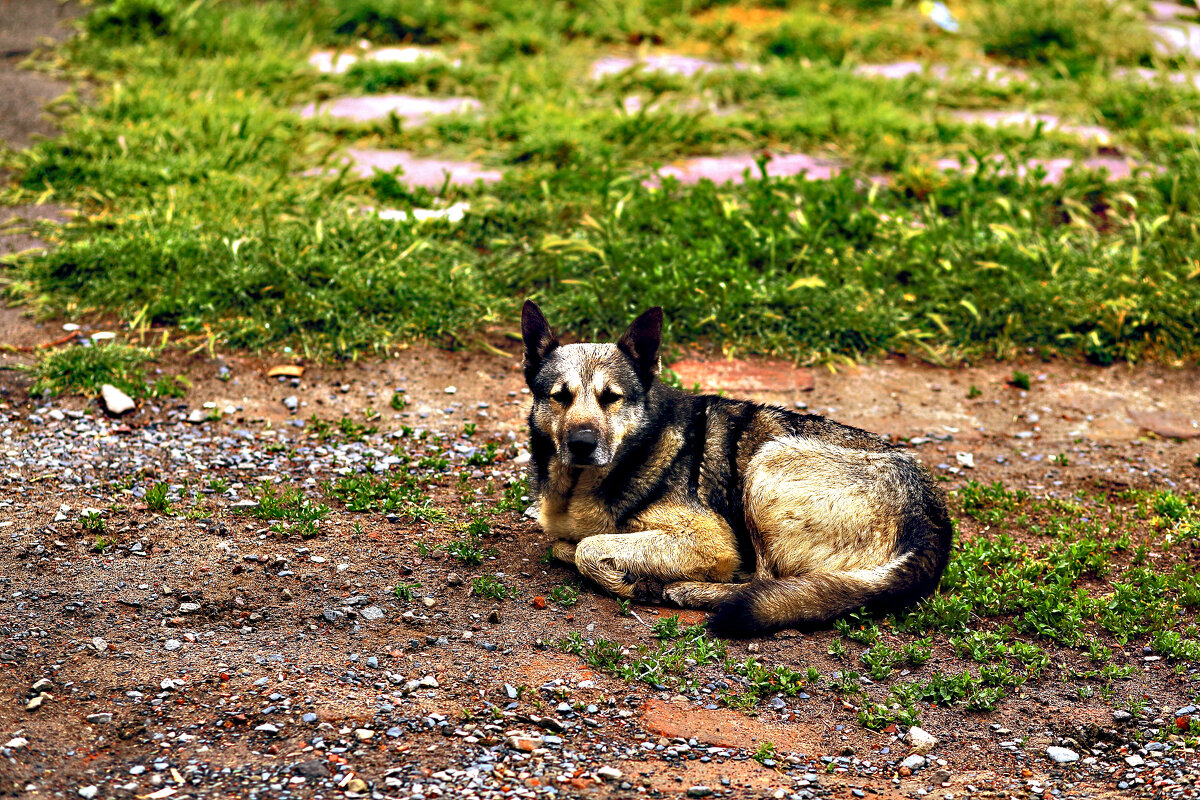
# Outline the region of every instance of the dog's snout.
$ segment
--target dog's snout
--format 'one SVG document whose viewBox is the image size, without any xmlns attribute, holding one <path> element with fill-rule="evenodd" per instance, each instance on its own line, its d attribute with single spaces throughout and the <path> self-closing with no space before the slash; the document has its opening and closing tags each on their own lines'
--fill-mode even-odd
<svg viewBox="0 0 1200 800">
<path fill-rule="evenodd" d="M 573 459 L 581 463 L 588 463 L 596 451 L 599 441 L 598 432 L 592 428 L 578 428 L 568 433 L 566 442 Z"/>
</svg>

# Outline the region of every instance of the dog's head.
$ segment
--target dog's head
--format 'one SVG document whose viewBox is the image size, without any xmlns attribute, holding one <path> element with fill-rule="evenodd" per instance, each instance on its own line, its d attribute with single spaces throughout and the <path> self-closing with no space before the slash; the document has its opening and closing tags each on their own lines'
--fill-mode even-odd
<svg viewBox="0 0 1200 800">
<path fill-rule="evenodd" d="M 533 397 L 531 423 L 535 433 L 547 437 L 553 444 L 556 457 L 571 467 L 607 468 L 627 436 L 647 420 L 647 395 L 660 371 L 659 353 L 663 318 L 662 308 L 654 307 L 637 318 L 615 344 L 592 343 L 560 345 L 537 304 L 527 300 L 523 308 L 522 325 L 525 377 Z"/>
</svg>

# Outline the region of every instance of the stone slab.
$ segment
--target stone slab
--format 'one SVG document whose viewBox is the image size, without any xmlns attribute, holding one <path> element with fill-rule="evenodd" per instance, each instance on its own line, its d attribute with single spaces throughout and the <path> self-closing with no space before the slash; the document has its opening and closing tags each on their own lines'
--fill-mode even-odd
<svg viewBox="0 0 1200 800">
<path fill-rule="evenodd" d="M 1100 155 L 1084 159 L 1061 158 L 1049 159 L 1032 159 L 1018 166 L 1016 174 L 1022 178 L 1037 167 L 1045 168 L 1044 183 L 1056 183 L 1062 180 L 1068 170 L 1074 167 L 1090 169 L 1107 170 L 1109 180 L 1117 180 L 1127 178 L 1139 167 L 1156 169 L 1162 172 L 1162 168 L 1138 163 L 1130 159 L 1121 157 Z M 944 158 L 938 160 L 935 165 L 940 171 L 958 171 L 963 169 L 963 165 L 956 158 Z M 1002 174 L 1011 174 L 1011 170 L 1007 166 L 1001 170 Z M 973 168 L 969 163 L 967 169 Z"/>
<path fill-rule="evenodd" d="M 1102 126 L 1078 124 L 1065 122 L 1055 115 L 1034 113 L 1025 111 L 993 110 L 959 110 L 952 113 L 956 119 L 969 124 L 979 124 L 994 128 L 1005 127 L 1035 128 L 1040 124 L 1046 131 L 1056 131 L 1103 145 L 1109 144 L 1113 138 L 1112 132 Z"/>
<path fill-rule="evenodd" d="M 1182 24 L 1169 24 L 1150 25 L 1149 29 L 1158 39 L 1157 48 L 1161 53 L 1171 55 L 1182 55 L 1200 58 L 1200 24 L 1190 23 Z"/>
<path fill-rule="evenodd" d="M 346 51 L 326 50 L 318 50 L 309 56 L 308 63 L 319 72 L 329 74 L 345 74 L 359 59 L 384 63 L 415 63 L 425 60 L 445 60 L 445 54 L 433 48 L 409 46 L 410 47 L 389 47 L 370 49 L 361 47 Z"/>
<path fill-rule="evenodd" d="M 653 177 L 643 183 L 652 187 L 660 185 L 662 178 L 672 177 L 687 185 L 695 184 L 705 179 L 718 183 L 730 182 L 743 183 L 748 169 L 751 180 L 760 175 L 754 154 L 733 154 L 728 155 L 691 158 L 659 169 Z M 827 180 L 838 174 L 844 168 L 837 162 L 804 154 L 786 154 L 772 157 L 767 164 L 766 171 L 769 177 L 789 177 L 802 175 L 811 180 Z"/>
<path fill-rule="evenodd" d="M 388 172 L 398 169 L 403 171 L 403 181 L 409 185 L 435 189 L 441 187 L 449 176 L 449 183 L 459 185 L 472 185 L 479 181 L 490 183 L 499 181 L 503 174 L 498 170 L 485 168 L 476 162 L 417 157 L 407 151 L 350 148 L 346 150 L 344 159 L 352 165 L 352 172 L 362 178 L 371 178 L 376 170 Z M 327 175 L 331 172 L 326 169 L 308 170 L 305 175 Z"/>
<path fill-rule="evenodd" d="M 411 125 L 421 125 L 433 116 L 475 112 L 482 109 L 482 104 L 474 98 L 461 97 L 439 98 L 419 97 L 397 94 L 355 97 L 343 97 L 319 103 L 311 103 L 299 109 L 299 114 L 304 118 L 328 117 L 358 122 L 368 122 L 385 120 L 394 115 Z"/>
<path fill-rule="evenodd" d="M 649 71 L 689 77 L 705 72 L 724 69 L 743 70 L 749 69 L 750 65 L 743 62 L 732 62 L 724 63 L 696 57 L 673 54 L 656 54 L 638 58 L 621 56 L 606 56 L 598 59 L 590 66 L 589 75 L 594 81 L 637 67 Z"/>
<path fill-rule="evenodd" d="M 874 77 L 895 80 L 903 79 L 913 75 L 926 75 L 937 80 L 948 81 L 960 76 L 973 80 L 981 80 L 1002 86 L 1018 81 L 1029 81 L 1029 74 L 1019 69 L 996 65 L 974 65 L 954 68 L 943 64 L 928 65 L 917 61 L 901 61 L 887 63 L 858 65 L 854 69 L 855 74 L 865 77 Z"/>
</svg>

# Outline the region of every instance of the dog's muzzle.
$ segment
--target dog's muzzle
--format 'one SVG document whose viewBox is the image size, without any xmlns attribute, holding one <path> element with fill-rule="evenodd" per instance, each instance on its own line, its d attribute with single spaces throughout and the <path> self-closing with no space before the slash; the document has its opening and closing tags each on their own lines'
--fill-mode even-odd
<svg viewBox="0 0 1200 800">
<path fill-rule="evenodd" d="M 599 432 L 593 428 L 580 428 L 569 432 L 566 438 L 566 447 L 571 463 L 582 466 L 597 465 L 601 463 L 598 458 L 601 454 L 599 446 Z"/>
</svg>

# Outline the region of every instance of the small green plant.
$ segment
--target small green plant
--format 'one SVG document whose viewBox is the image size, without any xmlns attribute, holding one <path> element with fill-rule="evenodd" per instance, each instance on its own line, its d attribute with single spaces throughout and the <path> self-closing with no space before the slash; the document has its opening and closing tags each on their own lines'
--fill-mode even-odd
<svg viewBox="0 0 1200 800">
<path fill-rule="evenodd" d="M 472 586 L 472 594 L 476 596 L 494 599 L 500 601 L 516 597 L 520 593 L 518 589 L 506 585 L 496 576 L 492 574 L 485 574 L 474 579 Z"/>
<path fill-rule="evenodd" d="M 967 396 L 968 399 L 973 399 L 978 397 L 982 395 L 982 389 L 981 391 L 977 385 L 971 384 L 968 389 Z"/>
<path fill-rule="evenodd" d="M 558 605 L 565 608 L 575 605 L 578 601 L 579 595 L 579 588 L 570 584 L 563 584 L 553 588 L 549 594 L 550 599 Z"/>
<path fill-rule="evenodd" d="M 1068 467 L 1070 462 L 1068 454 L 1064 453 L 1059 453 L 1052 457 L 1052 462 L 1061 467 Z"/>
<path fill-rule="evenodd" d="M 160 482 L 155 484 L 146 491 L 145 500 L 147 507 L 152 511 L 162 514 L 169 514 L 171 511 L 171 504 L 169 500 L 170 487 L 164 482 Z"/>
<path fill-rule="evenodd" d="M 402 411 L 407 407 L 408 403 L 406 395 L 403 392 L 395 391 L 390 400 L 390 407 L 397 411 Z"/>
<path fill-rule="evenodd" d="M 93 534 L 98 536 L 106 531 L 105 522 L 101 514 L 93 511 L 82 515 L 80 521 L 82 528 L 86 533 Z"/>
<path fill-rule="evenodd" d="M 617 599 L 618 615 L 624 617 L 628 617 L 632 615 L 632 607 L 631 600 L 627 599 L 619 598 Z"/>
<path fill-rule="evenodd" d="M 752 759 L 763 765 L 768 761 L 777 762 L 780 757 L 773 742 L 769 740 L 764 740 L 759 745 L 751 756 Z"/>
<path fill-rule="evenodd" d="M 412 602 L 414 598 L 414 592 L 422 586 L 418 581 L 411 583 L 404 583 L 398 584 L 394 587 L 393 592 L 396 598 L 404 602 Z"/>
<path fill-rule="evenodd" d="M 1014 371 L 1009 381 L 1010 384 L 1015 387 L 1024 390 L 1029 390 L 1031 387 L 1031 379 L 1029 374 L 1021 371 Z"/>
<path fill-rule="evenodd" d="M 222 494 L 229 490 L 230 486 L 227 480 L 221 477 L 214 477 L 209 480 L 207 486 L 210 491 L 218 494 Z"/>
<path fill-rule="evenodd" d="M 473 422 L 469 422 L 464 424 L 463 436 L 468 438 L 472 436 L 476 433 L 477 428 L 477 424 Z"/>
<path fill-rule="evenodd" d="M 104 536 L 97 536 L 94 541 L 92 546 L 92 550 L 97 553 L 104 553 L 105 551 L 113 546 L 114 542 L 113 540 Z"/>
</svg>

